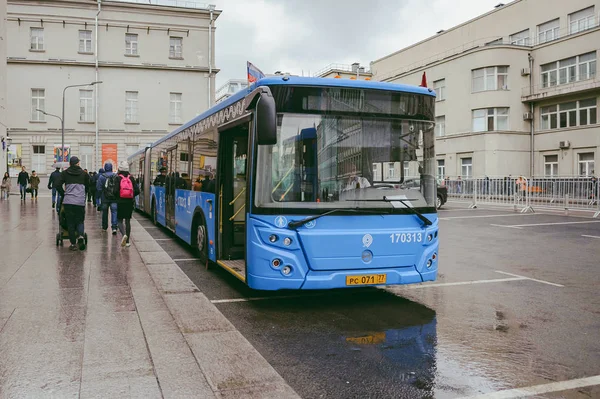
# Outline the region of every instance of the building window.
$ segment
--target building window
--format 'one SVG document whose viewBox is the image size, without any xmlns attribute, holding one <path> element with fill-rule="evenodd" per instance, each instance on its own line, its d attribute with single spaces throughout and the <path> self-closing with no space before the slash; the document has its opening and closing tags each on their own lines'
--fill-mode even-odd
<svg viewBox="0 0 600 399">
<path fill-rule="evenodd" d="M 88 169 L 88 171 L 94 170 L 93 169 L 93 146 L 91 145 L 80 145 L 79 151 L 80 159 L 80 165 L 82 169 Z"/>
<path fill-rule="evenodd" d="M 547 106 L 540 109 L 541 121 L 541 129 L 545 130 L 578 126 L 585 126 L 597 123 L 597 98 L 591 98 L 582 100 Z"/>
<path fill-rule="evenodd" d="M 388 163 L 388 179 L 390 178 L 394 178 L 395 172 L 395 167 L 394 163 Z"/>
<path fill-rule="evenodd" d="M 377 163 L 373 163 L 372 165 L 373 179 L 375 181 L 382 181 L 378 165 Z"/>
<path fill-rule="evenodd" d="M 544 157 L 544 164 L 545 176 L 551 177 L 553 176 L 557 176 L 558 174 L 558 155 L 547 155 L 545 156 Z"/>
<path fill-rule="evenodd" d="M 37 109 L 45 111 L 45 89 L 31 89 L 31 121 L 40 122 L 45 121 L 45 115 L 41 112 L 37 111 Z"/>
<path fill-rule="evenodd" d="M 128 123 L 138 123 L 138 91 L 126 91 L 126 99 L 125 122 Z"/>
<path fill-rule="evenodd" d="M 559 31 L 560 21 L 557 17 L 557 19 L 547 22 L 538 26 L 538 44 L 540 44 L 554 40 L 559 39 Z"/>
<path fill-rule="evenodd" d="M 477 69 L 472 71 L 472 91 L 477 92 L 493 90 L 508 90 L 508 67 L 504 66 L 499 66 L 497 67 L 490 67 Z"/>
<path fill-rule="evenodd" d="M 442 101 L 446 99 L 445 92 L 446 92 L 445 79 L 440 79 L 442 80 L 434 81 L 434 89 L 436 93 L 436 101 Z"/>
<path fill-rule="evenodd" d="M 461 174 L 463 178 L 468 178 L 472 177 L 472 158 L 468 157 L 470 158 L 461 158 Z"/>
<path fill-rule="evenodd" d="M 79 52 L 82 53 L 92 53 L 92 32 L 89 30 L 80 30 L 79 33 Z"/>
<path fill-rule="evenodd" d="M 510 36 L 510 43 L 514 45 L 530 46 L 529 28 L 520 32 L 514 34 Z"/>
<path fill-rule="evenodd" d="M 79 122 L 93 122 L 93 90 L 80 90 L 80 113 Z"/>
<path fill-rule="evenodd" d="M 445 136 L 445 116 L 439 116 L 435 118 L 435 124 L 436 122 L 435 128 L 435 132 L 437 137 L 440 137 Z"/>
<path fill-rule="evenodd" d="M 126 146 L 126 153 L 127 157 L 131 156 L 139 150 L 139 145 L 135 144 L 132 145 L 128 144 Z"/>
<path fill-rule="evenodd" d="M 139 35 L 135 34 L 126 33 L 125 38 L 125 54 L 128 55 L 138 55 L 138 36 Z"/>
<path fill-rule="evenodd" d="M 579 160 L 578 159 L 579 167 L 579 172 L 580 176 L 593 176 L 595 172 L 594 169 L 594 155 L 593 151 L 588 153 L 582 153 L 578 154 Z"/>
<path fill-rule="evenodd" d="M 32 171 L 36 170 L 36 173 L 45 173 L 47 172 L 46 168 L 46 164 L 45 145 L 33 145 L 32 167 Z"/>
<path fill-rule="evenodd" d="M 591 52 L 585 54 L 551 63 L 547 64 L 541 66 L 542 88 L 551 87 L 560 84 L 566 84 L 588 79 L 596 77 L 596 52 Z"/>
<path fill-rule="evenodd" d="M 170 93 L 170 112 L 169 123 L 177 124 L 182 122 L 182 93 Z"/>
<path fill-rule="evenodd" d="M 30 48 L 31 50 L 40 51 L 44 50 L 44 29 L 42 28 L 32 27 L 30 30 Z"/>
<path fill-rule="evenodd" d="M 437 162 L 437 174 L 438 178 L 442 178 L 443 179 L 445 175 L 445 160 L 443 159 L 438 159 Z"/>
<path fill-rule="evenodd" d="M 182 58 L 182 42 L 183 38 L 179 37 L 170 37 L 170 42 L 169 57 L 178 59 Z"/>
<path fill-rule="evenodd" d="M 503 107 L 501 108 L 493 108 L 473 110 L 473 132 L 496 131 L 504 131 L 509 130 L 509 107 Z"/>
<path fill-rule="evenodd" d="M 404 176 L 409 176 L 410 174 L 409 162 L 405 162 L 407 161 L 403 162 Z"/>
<path fill-rule="evenodd" d="M 595 26 L 594 6 L 592 6 L 577 12 L 569 14 L 569 33 L 574 34 L 591 28 Z"/>
</svg>

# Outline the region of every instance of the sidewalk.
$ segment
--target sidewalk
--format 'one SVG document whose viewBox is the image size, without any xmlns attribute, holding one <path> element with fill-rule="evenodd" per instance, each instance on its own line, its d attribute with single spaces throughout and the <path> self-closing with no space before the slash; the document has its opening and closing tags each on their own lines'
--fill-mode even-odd
<svg viewBox="0 0 600 399">
<path fill-rule="evenodd" d="M 294 398 L 299 397 L 269 364 L 197 288 L 143 228 L 135 220 L 132 227 L 133 245 L 129 248 L 120 248 L 120 239 L 99 230 L 99 213 L 87 207 L 86 228 L 89 238 L 88 250 L 71 252 L 65 247 L 56 247 L 57 215 L 52 211 L 50 199 L 40 198 L 36 203 L 28 199 L 23 203 L 13 198 L 0 202 L 0 224 L 3 238 L 0 262 L 0 398 L 71 398 Z"/>
</svg>

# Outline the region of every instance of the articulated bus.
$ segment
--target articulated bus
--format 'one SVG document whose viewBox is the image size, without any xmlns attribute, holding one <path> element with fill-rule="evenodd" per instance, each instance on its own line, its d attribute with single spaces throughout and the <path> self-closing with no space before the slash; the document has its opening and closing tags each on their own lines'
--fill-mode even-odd
<svg viewBox="0 0 600 399">
<path fill-rule="evenodd" d="M 137 209 L 149 215 L 155 224 L 164 226 L 193 247 L 201 261 L 217 263 L 252 288 L 263 290 L 296 289 L 326 289 L 361 286 L 419 283 L 436 279 L 438 260 L 438 223 L 436 209 L 434 114 L 435 93 L 426 88 L 370 81 L 285 76 L 262 79 L 208 110 L 148 147 L 129 157 L 130 171 L 140 181 L 141 193 L 136 200 Z M 408 175 L 419 178 L 420 187 L 408 189 L 403 183 Z"/>
</svg>

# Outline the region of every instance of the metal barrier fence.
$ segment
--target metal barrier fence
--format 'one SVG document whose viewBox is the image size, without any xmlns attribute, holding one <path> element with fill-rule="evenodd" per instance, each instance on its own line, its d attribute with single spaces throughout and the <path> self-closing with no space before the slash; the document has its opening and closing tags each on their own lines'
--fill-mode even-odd
<svg viewBox="0 0 600 399">
<path fill-rule="evenodd" d="M 449 198 L 462 201 L 470 202 L 470 208 L 475 208 L 480 204 L 512 206 L 516 211 L 525 212 L 532 212 L 535 207 L 562 209 L 566 212 L 577 209 L 582 210 L 595 211 L 594 218 L 600 217 L 600 181 L 594 177 L 538 177 L 528 178 L 522 177 L 514 178 L 510 177 L 458 178 L 446 178 L 442 182 L 447 188 Z"/>
</svg>

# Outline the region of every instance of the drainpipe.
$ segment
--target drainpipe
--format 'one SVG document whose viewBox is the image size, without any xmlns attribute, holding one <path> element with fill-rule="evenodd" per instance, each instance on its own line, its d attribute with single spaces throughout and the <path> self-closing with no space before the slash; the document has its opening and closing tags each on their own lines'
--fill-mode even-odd
<svg viewBox="0 0 600 399">
<path fill-rule="evenodd" d="M 97 84 L 94 91 L 95 95 L 95 156 L 96 166 L 94 170 L 98 170 L 101 162 L 100 158 L 99 143 L 99 97 L 98 92 L 99 88 Z M 99 68 L 98 45 L 98 25 L 99 15 L 101 11 L 101 0 L 97 0 L 98 10 L 95 17 L 95 52 L 94 50 L 95 58 L 95 82 L 99 81 Z"/>
<path fill-rule="evenodd" d="M 530 177 L 534 177 L 534 125 L 535 121 L 534 110 L 534 105 L 533 101 L 530 101 L 530 112 L 532 116 L 530 127 Z M 534 90 L 533 85 L 533 69 L 534 59 L 530 52 L 528 55 L 530 72 L 529 76 L 530 84 L 530 95 L 533 95 Z"/>
<path fill-rule="evenodd" d="M 216 9 L 214 4 L 209 5 L 210 18 L 208 30 L 208 62 L 209 66 L 208 83 L 208 103 L 207 110 L 212 106 L 212 97 L 211 93 L 212 81 L 212 62 L 213 64 L 212 55 L 212 28 L 214 19 L 213 18 L 213 11 Z"/>
</svg>

